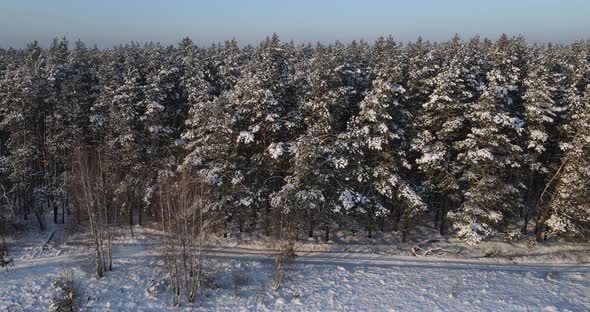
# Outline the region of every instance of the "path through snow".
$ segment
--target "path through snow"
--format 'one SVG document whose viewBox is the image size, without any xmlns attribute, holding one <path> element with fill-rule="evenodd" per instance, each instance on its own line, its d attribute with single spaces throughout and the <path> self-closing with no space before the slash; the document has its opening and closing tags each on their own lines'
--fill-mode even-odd
<svg viewBox="0 0 590 312">
<path fill-rule="evenodd" d="M 208 247 L 206 251 L 206 268 L 214 277 L 219 289 L 210 291 L 199 305 L 200 309 L 230 311 L 243 310 L 264 311 L 478 311 L 590 311 L 590 266 L 569 264 L 530 264 L 522 265 L 489 263 L 461 260 L 449 260 L 357 253 L 322 252 L 300 253 L 287 273 L 287 279 L 277 293 L 270 290 L 273 262 L 272 251 L 234 247 Z M 157 296 L 147 293 L 146 289 L 162 281 L 163 260 L 157 246 L 138 240 L 115 247 L 114 270 L 100 280 L 92 276 L 92 256 L 84 250 L 34 259 L 20 259 L 8 273 L 0 273 L 0 311 L 44 311 L 51 294 L 51 281 L 66 269 L 71 269 L 79 289 L 78 300 L 84 311 L 179 311 L 192 310 L 191 306 L 171 307 L 169 294 L 165 292 Z"/>
</svg>

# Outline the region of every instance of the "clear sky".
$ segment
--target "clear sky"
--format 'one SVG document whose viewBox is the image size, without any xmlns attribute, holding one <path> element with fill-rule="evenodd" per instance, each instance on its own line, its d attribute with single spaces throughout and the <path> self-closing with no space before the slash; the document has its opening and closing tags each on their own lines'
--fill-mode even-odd
<svg viewBox="0 0 590 312">
<path fill-rule="evenodd" d="M 106 47 L 130 41 L 158 41 L 164 44 L 177 43 L 183 36 L 189 36 L 198 44 L 205 45 L 235 37 L 241 44 L 256 43 L 276 31 L 283 40 L 306 42 L 361 39 L 372 40 L 380 35 L 392 35 L 397 39 L 403 41 L 413 40 L 420 35 L 429 40 L 447 40 L 456 32 L 466 38 L 475 34 L 495 38 L 501 33 L 522 34 L 532 41 L 569 42 L 573 40 L 590 38 L 590 0 L 334 0 L 159 0 L 0 0 L 0 47 L 22 47 L 32 40 L 38 40 L 45 45 L 54 37 L 64 35 L 72 41 L 79 38 L 88 43 Z"/>
</svg>

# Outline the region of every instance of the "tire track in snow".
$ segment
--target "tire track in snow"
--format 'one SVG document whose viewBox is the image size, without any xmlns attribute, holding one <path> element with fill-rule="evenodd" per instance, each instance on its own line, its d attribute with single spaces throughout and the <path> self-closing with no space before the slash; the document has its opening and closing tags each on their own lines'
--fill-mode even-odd
<svg viewBox="0 0 590 312">
<path fill-rule="evenodd" d="M 318 265 L 335 265 L 347 267 L 363 266 L 376 267 L 416 268 L 433 269 L 466 270 L 512 272 L 531 272 L 548 273 L 552 272 L 567 273 L 590 273 L 590 264 L 570 264 L 548 263 L 521 264 L 495 263 L 470 260 L 438 259 L 434 258 L 428 259 L 412 257 L 357 253 L 319 252 L 296 252 L 295 264 Z M 270 250 L 251 249 L 236 247 L 206 247 L 203 251 L 208 258 L 231 259 L 251 261 L 274 261 L 274 251 Z"/>
</svg>

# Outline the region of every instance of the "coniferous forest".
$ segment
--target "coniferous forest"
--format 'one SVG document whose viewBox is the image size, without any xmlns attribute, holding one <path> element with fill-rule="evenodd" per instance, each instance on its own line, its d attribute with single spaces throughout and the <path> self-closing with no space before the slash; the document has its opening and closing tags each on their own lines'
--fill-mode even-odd
<svg viewBox="0 0 590 312">
<path fill-rule="evenodd" d="M 89 224 L 94 234 L 108 230 L 108 225 L 162 222 L 171 226 L 183 218 L 197 222 L 193 214 L 182 212 L 184 200 L 199 192 L 209 199 L 201 208 L 222 235 L 242 231 L 272 235 L 319 236 L 328 240 L 341 228 L 370 237 L 381 231 L 398 232 L 404 240 L 419 222 L 427 222 L 443 235 L 456 235 L 472 245 L 514 228 L 541 241 L 549 236 L 586 241 L 590 236 L 590 42 L 580 41 L 565 45 L 531 43 L 523 37 L 502 36 L 494 40 L 477 37 L 462 40 L 457 36 L 445 42 L 415 41 L 403 44 L 389 37 L 370 42 L 303 44 L 282 41 L 275 34 L 256 46 L 240 46 L 235 40 L 199 48 L 188 37 L 174 46 L 132 43 L 104 50 L 57 38 L 47 49 L 34 42 L 23 49 L 0 49 L 0 227 L 8 232 L 17 230 L 25 220 L 32 220 L 43 230 L 46 222 L 63 223 L 68 219 Z M 53 220 L 42 218 L 49 211 Z"/>
</svg>

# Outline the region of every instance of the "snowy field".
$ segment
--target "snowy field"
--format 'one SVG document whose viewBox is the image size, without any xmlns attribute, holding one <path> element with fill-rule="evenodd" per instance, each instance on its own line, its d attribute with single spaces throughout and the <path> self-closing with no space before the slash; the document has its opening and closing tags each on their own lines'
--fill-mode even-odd
<svg viewBox="0 0 590 312">
<path fill-rule="evenodd" d="M 416 257 L 375 251 L 371 252 L 343 250 L 339 243 L 323 251 L 299 251 L 292 265 L 288 267 L 281 287 L 275 292 L 272 287 L 274 258 L 272 251 L 260 244 L 219 243 L 206 249 L 206 270 L 212 278 L 214 284 L 194 306 L 171 307 L 171 294 L 163 284 L 164 259 L 158 245 L 153 242 L 157 232 L 138 228 L 134 239 L 128 235 L 116 242 L 114 258 L 114 270 L 100 279 L 94 278 L 91 249 L 84 243 L 84 236 L 71 236 L 64 242 L 62 231 L 57 227 L 52 243 L 41 249 L 49 234 L 25 234 L 12 238 L 15 266 L 0 274 L 0 311 L 46 311 L 52 292 L 51 282 L 67 270 L 73 274 L 78 308 L 83 311 L 330 311 L 590 311 L 590 264 L 562 263 L 544 261 L 514 264 L 514 260 L 488 259 L 453 259 L 440 256 Z M 308 249 L 319 249 L 320 243 L 307 244 Z M 357 244 L 356 249 L 371 249 L 363 244 Z"/>
</svg>

